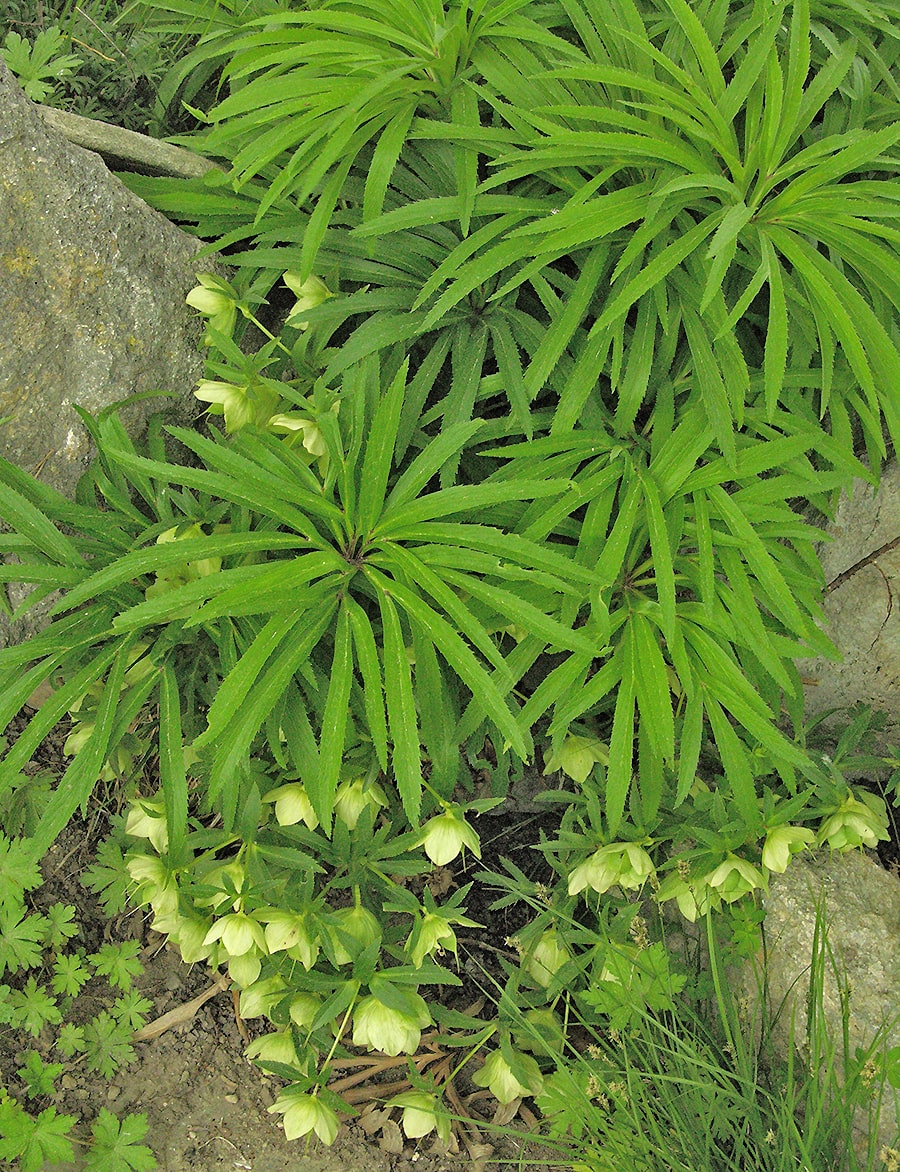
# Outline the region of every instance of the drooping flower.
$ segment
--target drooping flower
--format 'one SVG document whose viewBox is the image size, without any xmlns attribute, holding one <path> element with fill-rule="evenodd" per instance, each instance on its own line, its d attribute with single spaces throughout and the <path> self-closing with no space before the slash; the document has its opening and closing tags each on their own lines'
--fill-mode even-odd
<svg viewBox="0 0 900 1172">
<path fill-rule="evenodd" d="M 596 763 L 607 764 L 609 751 L 608 746 L 597 738 L 569 734 L 564 739 L 558 750 L 550 753 L 545 762 L 544 775 L 560 770 L 579 784 L 584 784 Z"/>
<path fill-rule="evenodd" d="M 381 928 L 375 916 L 361 905 L 338 910 L 331 915 L 330 933 L 335 961 L 338 965 L 350 963 L 367 947 L 381 938 Z"/>
<path fill-rule="evenodd" d="M 186 303 L 209 319 L 209 326 L 228 337 L 232 334 L 236 319 L 238 294 L 230 284 L 214 274 L 198 273 L 196 277 L 200 284 L 192 289 L 185 298 Z M 203 339 L 209 345 L 208 336 Z"/>
<path fill-rule="evenodd" d="M 314 420 L 301 415 L 297 412 L 287 412 L 273 414 L 268 420 L 266 425 L 268 429 L 276 433 L 286 435 L 299 434 L 303 448 L 311 455 L 315 457 L 324 457 L 327 451 L 326 443 L 319 424 Z"/>
<path fill-rule="evenodd" d="M 636 842 L 610 844 L 598 849 L 583 863 L 573 869 L 569 878 L 568 891 L 571 896 L 589 887 L 599 894 L 603 894 L 613 886 L 617 885 L 626 889 L 639 889 L 655 871 L 652 860 L 646 850 Z"/>
<path fill-rule="evenodd" d="M 257 1058 L 265 1061 L 281 1063 L 285 1065 L 292 1065 L 298 1063 L 298 1057 L 290 1029 L 268 1033 L 252 1041 L 246 1048 L 244 1052 L 247 1058 Z"/>
<path fill-rule="evenodd" d="M 421 967 L 426 956 L 430 956 L 436 952 L 442 952 L 445 947 L 455 954 L 457 945 L 455 933 L 449 921 L 438 915 L 426 912 L 417 921 L 406 942 L 406 947 L 413 965 L 417 968 Z"/>
<path fill-rule="evenodd" d="M 319 824 L 318 817 L 303 785 L 298 782 L 291 782 L 270 790 L 263 795 L 263 801 L 274 801 L 276 819 L 279 825 L 288 826 L 303 821 L 310 830 L 315 830 Z"/>
<path fill-rule="evenodd" d="M 230 957 L 236 957 L 255 952 L 266 953 L 266 943 L 263 929 L 257 920 L 243 913 L 235 912 L 224 916 L 215 922 L 206 934 L 204 945 L 219 940 Z"/>
<path fill-rule="evenodd" d="M 269 1113 L 277 1112 L 283 1114 L 283 1126 L 287 1140 L 295 1139 L 313 1132 L 329 1147 L 335 1140 L 340 1125 L 336 1113 L 321 1102 L 317 1096 L 306 1094 L 298 1094 L 288 1091 L 281 1094 L 273 1105 L 268 1108 Z"/>
<path fill-rule="evenodd" d="M 259 380 L 255 379 L 243 385 L 214 380 L 201 380 L 193 394 L 198 400 L 211 404 L 211 413 L 224 415 L 226 432 L 230 434 L 249 424 L 264 427 L 274 412 L 280 397 L 275 390 Z"/>
<path fill-rule="evenodd" d="M 501 1050 L 497 1049 L 489 1054 L 481 1070 L 471 1080 L 478 1086 L 487 1087 L 500 1103 L 507 1104 L 518 1098 L 539 1094 L 543 1087 L 543 1078 L 537 1063 L 532 1056 L 517 1052 L 517 1067 L 527 1081 L 521 1082 L 503 1056 Z"/>
<path fill-rule="evenodd" d="M 245 1019 L 256 1017 L 265 1014 L 283 997 L 286 986 L 282 977 L 277 974 L 257 982 L 251 986 L 243 989 L 240 996 L 239 1007 L 240 1016 Z"/>
<path fill-rule="evenodd" d="M 762 863 L 769 871 L 783 874 L 787 869 L 792 855 L 805 849 L 815 841 L 815 834 L 810 828 L 786 824 L 775 827 L 768 832 L 762 852 Z"/>
<path fill-rule="evenodd" d="M 354 1013 L 353 1045 L 366 1046 L 392 1056 L 398 1056 L 401 1052 L 413 1054 L 418 1050 L 422 1028 L 431 1024 L 431 1018 L 424 1000 L 417 993 L 407 993 L 408 998 L 415 1008 L 408 1014 L 384 1005 L 375 995 L 369 995 L 360 1002 Z"/>
<path fill-rule="evenodd" d="M 342 783 L 337 790 L 334 803 L 335 812 L 351 831 L 355 829 L 360 816 L 367 806 L 386 807 L 388 802 L 383 790 L 377 782 L 367 783 L 365 778 L 359 778 Z"/>
<path fill-rule="evenodd" d="M 301 1029 L 309 1027 L 314 1020 L 322 1003 L 320 998 L 315 994 L 307 992 L 299 992 L 292 997 L 289 1008 L 289 1014 L 292 1021 Z"/>
<path fill-rule="evenodd" d="M 163 799 L 152 800 L 143 798 L 137 798 L 132 801 L 126 822 L 125 833 L 130 836 L 148 839 L 160 855 L 166 852 L 168 844 L 168 832 Z"/>
<path fill-rule="evenodd" d="M 662 882 L 656 893 L 657 902 L 662 903 L 672 899 L 676 900 L 679 910 L 684 918 L 693 923 L 708 910 L 719 906 L 719 897 L 702 881 L 690 882 L 675 872 L 671 872 Z"/>
<path fill-rule="evenodd" d="M 287 325 L 305 331 L 309 328 L 309 324 L 302 316 L 335 295 L 318 276 L 311 275 L 301 282 L 298 274 L 288 271 L 283 274 L 283 281 L 298 299 L 287 317 Z"/>
<path fill-rule="evenodd" d="M 727 903 L 733 903 L 754 890 L 766 886 L 765 878 L 760 870 L 750 862 L 730 852 L 726 859 L 716 868 L 704 877 L 703 881 Z"/>
<path fill-rule="evenodd" d="M 556 929 L 552 928 L 543 932 L 533 949 L 524 956 L 523 967 L 542 988 L 548 988 L 555 974 L 572 958 L 568 948 L 560 942 Z"/>
<path fill-rule="evenodd" d="M 401 1093 L 389 1101 L 388 1107 L 403 1107 L 401 1123 L 405 1135 L 409 1138 L 420 1138 L 435 1130 L 441 1140 L 446 1144 L 450 1138 L 451 1122 L 449 1116 L 438 1109 L 435 1096 L 424 1091 L 410 1090 Z"/>
<path fill-rule="evenodd" d="M 823 821 L 817 836 L 819 843 L 827 843 L 833 849 L 841 851 L 863 846 L 874 848 L 879 840 L 888 840 L 886 807 L 884 801 L 875 794 L 863 793 L 861 801 L 849 793 L 837 810 Z"/>
<path fill-rule="evenodd" d="M 315 962 L 319 951 L 316 928 L 310 923 L 309 916 L 304 912 L 295 912 L 285 909 L 274 908 L 259 911 L 255 914 L 266 924 L 265 933 L 266 944 L 270 954 L 287 951 L 297 959 L 301 959 L 308 971 Z M 300 950 L 296 956 L 291 950 Z"/>
<path fill-rule="evenodd" d="M 478 835 L 465 819 L 454 810 L 448 809 L 443 813 L 432 818 L 425 824 L 417 838 L 417 845 L 422 845 L 428 857 L 437 866 L 444 866 L 458 856 L 464 848 L 470 849 L 477 858 L 481 857 L 480 841 Z"/>
</svg>

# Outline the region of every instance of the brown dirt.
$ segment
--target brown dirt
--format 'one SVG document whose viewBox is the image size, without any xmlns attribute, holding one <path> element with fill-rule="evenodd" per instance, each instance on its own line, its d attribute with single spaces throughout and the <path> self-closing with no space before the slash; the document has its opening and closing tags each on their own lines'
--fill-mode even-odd
<svg viewBox="0 0 900 1172">
<path fill-rule="evenodd" d="M 376 1101 L 369 1106 L 370 1117 L 347 1122 L 330 1149 L 315 1139 L 287 1142 L 276 1115 L 268 1114 L 282 1084 L 244 1057 L 245 1032 L 255 1035 L 268 1029 L 261 1018 L 239 1023 L 231 993 L 223 988 L 198 1008 L 191 1018 L 158 1036 L 135 1044 L 136 1059 L 108 1081 L 76 1060 L 66 1064 L 53 1097 L 30 1106 L 49 1106 L 83 1120 L 73 1135 L 88 1137 L 90 1124 L 104 1106 L 119 1118 L 138 1112 L 147 1116 L 148 1132 L 144 1141 L 155 1153 L 161 1172 L 208 1172 L 225 1169 L 271 1172 L 465 1172 L 501 1166 L 524 1172 L 550 1172 L 523 1125 L 522 1138 L 489 1135 L 489 1127 L 469 1137 L 470 1147 L 455 1134 L 449 1151 L 436 1142 L 434 1134 L 419 1141 L 404 1141 L 395 1117 L 379 1120 Z M 74 905 L 83 936 L 74 942 L 90 953 L 109 940 L 140 939 L 144 973 L 134 984 L 153 1005 L 149 1021 L 182 1007 L 211 987 L 215 975 L 205 965 L 186 966 L 160 935 L 148 930 L 144 913 L 134 911 L 108 920 L 97 900 L 81 885 L 80 876 L 93 859 L 91 842 L 100 839 L 105 818 L 102 813 L 81 823 L 73 822 L 51 849 L 44 863 L 45 882 L 31 901 L 41 909 L 57 901 Z M 40 1038 L 0 1031 L 0 1081 L 16 1091 L 16 1070 L 28 1050 L 37 1048 L 46 1062 L 61 1060 L 52 1047 L 56 1032 L 46 1029 Z M 93 995 L 95 981 L 86 986 L 77 1002 L 88 1017 L 103 1007 L 104 989 Z M 43 1172 L 77 1172 L 77 1163 L 49 1165 Z"/>
</svg>

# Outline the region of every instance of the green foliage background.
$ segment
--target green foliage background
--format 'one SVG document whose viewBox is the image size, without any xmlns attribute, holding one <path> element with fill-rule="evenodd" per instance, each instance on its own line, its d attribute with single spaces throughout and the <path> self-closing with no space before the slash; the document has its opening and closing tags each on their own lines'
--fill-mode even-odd
<svg viewBox="0 0 900 1172">
<path fill-rule="evenodd" d="M 854 476 L 875 483 L 900 434 L 900 311 L 898 5 L 837 0 L 611 0 L 459 0 L 325 0 L 303 6 L 272 0 L 139 0 L 141 26 L 191 47 L 160 82 L 162 107 L 184 106 L 201 128 L 176 140 L 224 164 L 197 182 L 127 176 L 134 191 L 226 254 L 236 273 L 211 313 L 205 402 L 224 404 L 225 430 L 154 429 L 138 449 L 112 413 L 88 420 L 100 457 L 73 504 L 8 464 L 1 465 L 3 579 L 34 583 L 33 600 L 61 589 L 48 631 L 0 656 L 0 726 L 5 727 L 42 680 L 57 688 L 0 763 L 1 799 L 46 733 L 71 712 L 79 723 L 78 751 L 27 847 L 37 861 L 107 769 L 127 774 L 138 750 L 158 752 L 164 841 L 131 859 L 141 896 L 190 958 L 229 964 L 245 991 L 265 985 L 273 1021 L 285 1028 L 297 989 L 323 999 L 302 1026 L 323 1050 L 331 1022 L 348 1019 L 363 989 L 418 1036 L 415 984 L 453 978 L 435 962 L 408 964 L 438 906 L 421 906 L 397 878 L 423 870 L 432 821 L 456 818 L 457 850 L 471 845 L 472 763 L 490 775 L 490 804 L 538 754 L 570 774 L 558 839 L 541 845 L 557 877 L 522 942 L 523 956 L 555 958 L 507 975 L 535 1006 L 580 988 L 579 1011 L 590 1017 L 613 950 L 626 957 L 634 908 L 588 896 L 591 926 L 572 921 L 582 889 L 632 891 L 659 874 L 661 899 L 691 897 L 693 913 L 733 903 L 766 882 L 760 840 L 795 823 L 815 823 L 819 842 L 850 847 L 884 838 L 884 806 L 851 795 L 840 768 L 807 744 L 797 658 L 836 654 L 822 630 L 821 525 Z M 295 311 L 256 354 L 243 353 L 230 333 L 236 315 L 254 322 L 288 304 L 284 275 L 294 291 L 316 277 L 331 295 Z M 302 919 L 291 963 L 262 934 L 280 908 Z M 326 1103 L 325 1080 L 296 1034 L 296 1083 Z M 287 824 L 269 809 L 281 783 L 301 789 L 310 808 Z M 380 923 L 357 938 L 338 927 L 347 901 Z M 509 863 L 500 902 L 536 894 Z M 515 1056 L 504 1027 L 502 1057 L 527 1086 L 533 1060 Z M 431 950 L 463 919 L 455 901 Z M 353 785 L 363 806 L 351 819 L 342 803 Z"/>
</svg>

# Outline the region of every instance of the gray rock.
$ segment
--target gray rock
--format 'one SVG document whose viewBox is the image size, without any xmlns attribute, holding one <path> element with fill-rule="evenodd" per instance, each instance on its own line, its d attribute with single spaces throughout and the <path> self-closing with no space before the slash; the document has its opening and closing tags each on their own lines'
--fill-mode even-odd
<svg viewBox="0 0 900 1172">
<path fill-rule="evenodd" d="M 849 1028 L 850 1050 L 869 1047 L 882 1030 L 879 1049 L 900 1046 L 900 882 L 860 850 L 835 855 L 823 851 L 794 859 L 784 875 L 773 875 L 765 902 L 768 999 L 771 1007 L 783 1006 L 773 1039 L 784 1055 L 789 1044 L 790 1024 L 793 1015 L 795 1041 L 805 1038 L 810 965 L 814 952 L 817 909 L 823 908 L 828 945 L 833 953 L 838 975 L 826 957 L 824 964 L 824 1018 L 827 1032 L 838 1056 L 843 1052 L 841 992 L 849 990 Z M 900 1092 L 888 1086 L 878 1136 L 878 1147 L 895 1144 L 900 1123 Z M 854 1139 L 859 1155 L 865 1137 L 860 1119 Z"/>
<path fill-rule="evenodd" d="M 806 711 L 811 715 L 864 702 L 900 721 L 900 468 L 895 462 L 886 469 L 877 490 L 860 479 L 854 483 L 852 494 L 842 495 L 833 523 L 826 528 L 833 539 L 820 550 L 827 585 L 824 603 L 828 634 L 842 654 L 842 662 L 815 659 L 798 661 L 798 669 L 806 682 Z M 896 726 L 885 736 L 885 743 L 897 743 Z"/>
<path fill-rule="evenodd" d="M 163 175 L 187 178 L 200 178 L 211 170 L 222 170 L 217 164 L 194 152 L 136 132 L 95 119 L 86 118 L 67 111 L 38 104 L 36 108 L 47 122 L 70 142 L 100 155 L 111 170 L 127 171 L 153 175 Z"/>
<path fill-rule="evenodd" d="M 202 323 L 184 301 L 197 269 L 212 270 L 211 260 L 194 261 L 199 244 L 141 201 L 107 170 L 99 156 L 71 144 L 45 121 L 0 59 L 0 321 L 0 421 L 0 454 L 70 496 L 92 455 L 88 436 L 72 406 L 77 403 L 92 413 L 138 392 L 176 392 L 185 418 L 197 414 L 191 392 L 203 371 L 198 346 Z M 135 431 L 150 413 L 166 406 L 167 399 L 155 398 L 128 409 L 123 419 Z M 0 647 L 10 638 L 9 630 L 0 626 Z M 28 634 L 27 622 L 16 637 Z"/>
</svg>

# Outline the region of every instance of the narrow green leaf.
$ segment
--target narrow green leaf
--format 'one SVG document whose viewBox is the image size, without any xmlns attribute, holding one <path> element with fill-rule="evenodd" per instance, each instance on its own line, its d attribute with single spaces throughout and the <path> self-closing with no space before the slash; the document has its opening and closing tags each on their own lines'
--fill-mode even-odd
<svg viewBox="0 0 900 1172">
<path fill-rule="evenodd" d="M 77 809 L 87 800 L 97 782 L 110 748 L 110 738 L 115 722 L 130 652 L 135 639 L 129 635 L 118 644 L 109 674 L 97 710 L 93 732 L 86 743 L 75 756 L 56 787 L 52 803 L 45 812 L 38 828 L 29 842 L 29 851 L 36 864 L 43 859 L 49 848 L 68 823 Z M 148 684 L 148 690 L 156 683 L 152 679 Z"/>
<path fill-rule="evenodd" d="M 191 538 L 151 545 L 124 555 L 108 566 L 87 578 L 63 596 L 50 613 L 57 614 L 74 608 L 103 595 L 118 586 L 131 582 L 142 575 L 193 561 L 271 550 L 284 550 L 302 548 L 309 543 L 298 535 L 269 532 L 224 533 L 202 538 Z"/>
<path fill-rule="evenodd" d="M 330 834 L 334 800 L 343 760 L 349 704 L 353 675 L 353 650 L 347 606 L 340 604 L 329 683 L 322 720 L 322 733 L 319 752 L 319 770 L 308 792 L 310 800 L 325 831 Z"/>
<path fill-rule="evenodd" d="M 406 358 L 376 410 L 367 440 L 358 489 L 358 526 L 360 534 L 368 534 L 383 511 L 384 498 L 394 454 L 394 449 L 404 398 L 409 362 Z"/>
<path fill-rule="evenodd" d="M 364 703 L 368 726 L 379 764 L 384 773 L 388 768 L 387 729 L 381 668 L 373 631 L 368 616 L 348 593 L 344 598 L 343 604 L 349 614 L 356 660 L 362 678 Z"/>
<path fill-rule="evenodd" d="M 393 744 L 392 762 L 404 811 L 411 826 L 418 826 L 423 781 L 420 742 L 410 668 L 398 613 L 389 593 L 392 584 L 368 569 L 366 575 L 375 587 L 381 613 L 384 644 L 385 687 L 389 725 Z"/>
<path fill-rule="evenodd" d="M 708 695 L 706 699 L 706 711 L 722 760 L 725 775 L 741 817 L 742 824 L 750 830 L 761 829 L 762 821 L 759 801 L 756 792 L 754 777 L 750 766 L 748 749 L 739 738 L 716 700 Z"/>
<path fill-rule="evenodd" d="M 84 560 L 71 540 L 63 535 L 41 510 L 12 487 L 9 483 L 5 483 L 0 498 L 0 517 L 12 528 L 26 537 L 35 547 L 52 560 L 65 566 L 85 568 Z"/>
<path fill-rule="evenodd" d="M 609 836 L 614 840 L 623 815 L 627 796 L 632 783 L 634 743 L 635 674 L 627 639 L 623 645 L 622 678 L 616 699 L 610 745 L 605 801 L 605 812 Z"/>
<path fill-rule="evenodd" d="M 187 863 L 188 855 L 186 844 L 188 796 L 181 723 L 180 696 L 177 678 L 172 664 L 168 662 L 163 665 L 160 681 L 159 738 L 159 772 L 164 801 L 168 839 L 167 855 L 172 867 L 179 867 Z"/>
<path fill-rule="evenodd" d="M 530 744 L 520 729 L 501 692 L 488 672 L 479 665 L 472 652 L 456 631 L 439 615 L 411 590 L 396 582 L 390 583 L 375 571 L 367 570 L 367 576 L 371 575 L 375 583 L 382 591 L 389 591 L 406 612 L 411 622 L 419 624 L 491 719 L 523 760 L 530 757 Z"/>
<path fill-rule="evenodd" d="M 668 673 L 653 626 L 645 616 L 634 613 L 628 622 L 629 657 L 634 675 L 634 685 L 641 725 L 655 754 L 668 764 L 672 764 L 675 756 L 674 739 L 674 722 Z"/>
<path fill-rule="evenodd" d="M 235 694 L 243 694 L 243 701 L 215 740 L 219 741 L 210 772 L 209 787 L 211 799 L 216 799 L 227 780 L 236 777 L 245 764 L 253 741 L 266 718 L 285 693 L 293 677 L 303 666 L 329 626 L 337 603 L 330 594 L 293 616 L 293 623 L 285 622 L 285 616 L 274 616 L 282 622 L 284 633 L 280 643 L 274 642 L 272 630 L 267 631 L 267 637 L 274 649 L 260 666 L 258 639 L 251 649 L 257 652 L 250 672 L 243 669 L 243 658 L 224 681 L 220 690 L 228 686 L 228 705 L 223 704 L 220 713 L 234 709 Z M 286 638 L 302 621 L 304 629 L 293 638 Z M 232 686 L 231 676 L 240 672 L 240 687 Z M 253 692 L 247 692 L 247 680 L 252 674 Z M 202 736 L 209 740 L 214 740 L 209 729 Z M 216 728 L 223 723 L 216 713 Z"/>
</svg>

